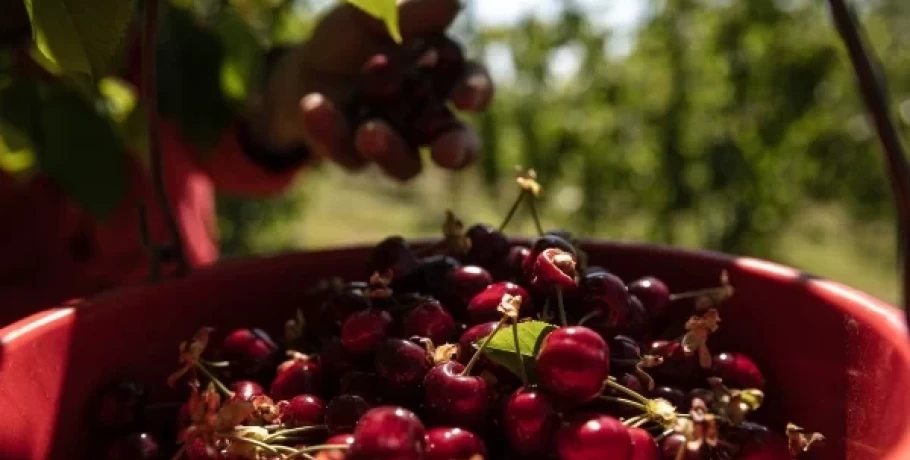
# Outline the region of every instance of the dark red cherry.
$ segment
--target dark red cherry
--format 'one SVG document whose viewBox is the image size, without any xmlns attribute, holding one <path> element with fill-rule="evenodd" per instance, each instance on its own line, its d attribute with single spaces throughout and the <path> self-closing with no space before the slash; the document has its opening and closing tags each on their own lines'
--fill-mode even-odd
<svg viewBox="0 0 910 460">
<path fill-rule="evenodd" d="M 482 431 L 489 421 L 491 398 L 487 383 L 481 377 L 468 375 L 461 375 L 465 368 L 461 363 L 454 361 L 449 361 L 437 365 L 428 372 L 424 380 L 424 400 L 429 420 L 434 424 L 442 424 L 458 426 L 473 430 Z"/>
<path fill-rule="evenodd" d="M 473 357 L 476 349 L 474 345 L 484 338 L 493 333 L 497 326 L 498 321 L 491 321 L 472 326 L 463 333 L 459 339 L 459 345 L 458 358 L 464 365 Z"/>
<path fill-rule="evenodd" d="M 159 445 L 151 434 L 143 432 L 137 432 L 116 441 L 111 444 L 107 452 L 106 460 L 150 460 L 159 458 Z"/>
<path fill-rule="evenodd" d="M 392 63 L 386 55 L 378 54 L 369 58 L 363 66 L 361 70 L 363 83 L 362 87 L 365 92 L 365 97 L 371 101 L 377 102 L 390 101 L 400 96 L 402 81 L 402 76 L 397 66 Z"/>
<path fill-rule="evenodd" d="M 674 407 L 679 408 L 686 407 L 687 403 L 687 398 L 685 393 L 681 390 L 677 388 L 668 386 L 658 386 L 652 393 L 652 397 L 664 399 L 671 403 Z"/>
<path fill-rule="evenodd" d="M 487 287 L 472 298 L 468 304 L 467 309 L 468 319 L 471 324 L 478 324 L 486 322 L 493 322 L 498 321 L 502 314 L 497 310 L 505 294 L 522 297 L 522 302 L 520 308 L 519 316 L 524 317 L 530 316 L 533 311 L 533 305 L 531 297 L 527 290 L 516 284 L 509 282 L 497 282 Z"/>
<path fill-rule="evenodd" d="M 541 346 L 537 360 L 537 374 L 542 387 L 564 402 L 574 404 L 587 402 L 599 395 L 610 368 L 608 347 L 605 341 L 594 331 L 585 327 L 573 326 L 558 329 L 545 337 Z"/>
<path fill-rule="evenodd" d="M 627 418 L 642 415 L 640 410 L 623 404 L 599 400 L 593 402 L 596 406 L 605 408 L 604 412 L 617 417 Z M 642 382 L 637 376 L 629 373 L 622 373 L 617 378 L 617 383 L 627 388 L 640 394 L 646 394 L 647 390 Z M 628 399 L 628 395 L 623 394 L 614 389 L 608 387 L 604 389 L 603 394 L 615 397 L 620 397 Z"/>
<path fill-rule="evenodd" d="M 369 274 L 376 272 L 382 272 L 388 270 L 392 270 L 392 279 L 402 278 L 417 268 L 419 261 L 404 238 L 400 236 L 392 236 L 385 239 L 375 246 L 371 254 L 367 265 Z"/>
<path fill-rule="evenodd" d="M 701 453 L 697 450 L 690 449 L 688 448 L 685 436 L 679 433 L 673 433 L 663 439 L 660 444 L 660 460 L 703 460 Z"/>
<path fill-rule="evenodd" d="M 421 111 L 411 126 L 411 137 L 408 139 L 417 145 L 424 146 L 429 145 L 438 137 L 448 132 L 455 131 L 463 129 L 464 125 L 460 120 L 447 106 L 438 104 L 430 104 Z"/>
<path fill-rule="evenodd" d="M 264 395 L 265 391 L 262 386 L 255 382 L 248 380 L 240 380 L 231 384 L 229 388 L 234 392 L 233 400 L 250 401 L 256 396 Z"/>
<path fill-rule="evenodd" d="M 374 363 L 377 373 L 386 383 L 388 388 L 399 390 L 406 390 L 416 387 L 422 382 L 424 377 L 432 365 L 426 349 L 412 342 L 394 338 L 387 340 L 380 345 L 376 353 Z"/>
<path fill-rule="evenodd" d="M 701 374 L 697 353 L 686 354 L 680 342 L 654 341 L 647 348 L 649 354 L 662 357 L 664 361 L 661 365 L 651 368 L 650 372 L 657 381 L 687 388 L 694 387 L 699 381 Z"/>
<path fill-rule="evenodd" d="M 689 392 L 687 402 L 688 404 L 681 408 L 682 411 L 687 411 L 691 406 L 692 401 L 697 398 L 704 402 L 707 407 L 710 408 L 712 407 L 715 401 L 715 393 L 711 390 L 704 388 L 694 388 Z"/>
<path fill-rule="evenodd" d="M 583 311 L 586 313 L 595 311 L 602 312 L 603 318 L 607 320 L 609 325 L 615 328 L 627 321 L 630 307 L 630 299 L 624 283 L 618 276 L 603 271 L 586 275 L 582 280 L 581 287 Z"/>
<path fill-rule="evenodd" d="M 370 304 L 368 296 L 368 284 L 364 282 L 349 282 L 338 292 L 332 294 L 323 305 L 326 316 L 331 318 L 337 327 L 341 327 L 347 317 L 356 312 L 369 308 Z"/>
<path fill-rule="evenodd" d="M 505 260 L 505 267 L 506 275 L 509 279 L 520 280 L 525 278 L 523 268 L 530 255 L 530 249 L 524 246 L 514 246 L 510 248 Z"/>
<path fill-rule="evenodd" d="M 471 460 L 477 455 L 485 459 L 487 454 L 485 446 L 481 438 L 469 431 L 454 427 L 438 427 L 427 430 L 426 438 L 427 444 L 425 460 Z"/>
<path fill-rule="evenodd" d="M 265 361 L 271 358 L 276 354 L 278 347 L 268 334 L 260 329 L 252 329 L 247 328 L 235 330 L 228 334 L 223 343 L 223 350 L 228 359 L 250 362 L 258 362 Z"/>
<path fill-rule="evenodd" d="M 403 336 L 408 337 L 417 336 L 429 338 L 435 344 L 440 345 L 447 342 L 452 338 L 455 328 L 455 324 L 452 317 L 448 312 L 439 302 L 434 299 L 427 299 L 411 310 L 403 317 L 402 322 Z"/>
<path fill-rule="evenodd" d="M 640 347 L 637 341 L 627 336 L 621 335 L 616 335 L 608 340 L 610 354 L 611 364 L 616 367 L 623 368 L 634 368 L 636 364 L 640 361 L 642 356 Z"/>
<path fill-rule="evenodd" d="M 299 395 L 288 400 L 288 404 L 283 407 L 280 415 L 282 423 L 290 427 L 303 427 L 323 424 L 325 415 L 325 404 L 319 397 L 311 395 Z"/>
<path fill-rule="evenodd" d="M 319 352 L 319 360 L 325 374 L 329 376 L 333 381 L 354 368 L 356 364 L 356 357 L 346 350 L 338 337 L 331 337 L 324 341 Z"/>
<path fill-rule="evenodd" d="M 426 450 L 425 428 L 418 417 L 412 412 L 400 407 L 388 406 L 383 406 L 372 409 L 362 416 L 358 422 L 354 434 L 354 441 L 347 456 L 351 460 L 419 460 L 424 459 Z"/>
<path fill-rule="evenodd" d="M 367 355 L 373 353 L 380 344 L 391 335 L 392 317 L 388 312 L 373 308 L 350 315 L 346 320 L 341 331 L 341 341 L 346 350 L 355 355 Z"/>
<path fill-rule="evenodd" d="M 105 386 L 98 394 L 94 416 L 99 428 L 110 434 L 125 434 L 138 428 L 143 424 L 145 408 L 148 396 L 147 391 L 144 386 L 136 382 L 126 381 L 117 381 Z"/>
<path fill-rule="evenodd" d="M 352 431 L 360 417 L 369 410 L 370 406 L 362 397 L 345 393 L 330 400 L 326 407 L 325 414 L 325 422 L 330 432 L 335 433 Z"/>
<path fill-rule="evenodd" d="M 372 405 L 381 403 L 383 399 L 383 384 L 382 379 L 375 373 L 354 370 L 346 374 L 341 378 L 339 388 L 341 394 L 353 394 L 361 397 Z"/>
<path fill-rule="evenodd" d="M 348 449 L 330 449 L 328 450 L 322 450 L 317 454 L 315 456 L 317 460 L 348 460 Z M 346 445 L 350 447 L 354 442 L 354 436 L 350 433 L 344 433 L 331 436 L 322 444 L 327 445 Z"/>
<path fill-rule="evenodd" d="M 548 395 L 536 387 L 521 387 L 513 393 L 506 402 L 503 415 L 503 428 L 512 451 L 522 456 L 531 457 L 541 456 L 551 451 L 556 430 L 559 426 L 559 417 Z"/>
<path fill-rule="evenodd" d="M 663 314 L 670 302 L 670 291 L 666 284 L 654 277 L 649 276 L 634 281 L 628 284 L 627 289 L 630 294 L 636 296 L 641 302 L 644 308 L 651 318 L 656 318 Z"/>
<path fill-rule="evenodd" d="M 317 356 L 311 356 L 298 353 L 292 358 L 284 362 L 278 366 L 275 378 L 271 384 L 269 394 L 275 400 L 288 400 L 299 394 L 322 394 L 323 386 L 323 379 L 320 362 Z"/>
<path fill-rule="evenodd" d="M 633 445 L 633 455 L 631 460 L 660 460 L 660 452 L 657 444 L 654 438 L 644 429 L 636 427 L 630 427 L 628 429 Z"/>
<path fill-rule="evenodd" d="M 560 289 L 567 291 L 572 291 L 578 286 L 577 275 L 577 262 L 576 258 L 572 253 L 556 248 L 550 248 L 541 252 L 537 257 L 532 270 L 533 277 L 532 284 L 537 287 L 545 290 Z"/>
<path fill-rule="evenodd" d="M 485 269 L 481 267 L 473 265 L 466 265 L 455 268 L 447 273 L 445 281 L 445 290 L 448 298 L 459 301 L 459 305 L 465 306 L 476 295 L 494 282 L 492 275 Z"/>
<path fill-rule="evenodd" d="M 601 460 L 606 458 L 620 460 L 633 460 L 633 439 L 624 425 L 618 420 L 612 417 L 604 415 L 577 414 L 572 417 L 559 429 L 556 440 L 557 450 L 560 460 Z"/>
<path fill-rule="evenodd" d="M 739 353 L 721 353 L 713 356 L 713 373 L 722 379 L 727 386 L 739 388 L 751 388 L 763 390 L 765 385 L 765 380 L 760 370 L 753 360 L 747 356 Z"/>
<path fill-rule="evenodd" d="M 471 240 L 471 246 L 465 257 L 465 263 L 480 266 L 492 271 L 499 269 L 502 265 L 510 249 L 508 240 L 503 233 L 499 232 L 495 227 L 485 224 L 475 224 L 469 228 L 466 232 L 467 237 Z"/>
</svg>

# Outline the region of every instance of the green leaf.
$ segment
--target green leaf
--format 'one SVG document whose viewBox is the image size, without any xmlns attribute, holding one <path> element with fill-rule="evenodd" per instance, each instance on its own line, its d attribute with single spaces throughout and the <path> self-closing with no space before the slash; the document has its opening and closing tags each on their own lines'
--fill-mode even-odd
<svg viewBox="0 0 910 460">
<path fill-rule="evenodd" d="M 370 15 L 384 22 L 390 35 L 397 43 L 401 43 L 402 39 L 399 27 L 397 0 L 346 0 L 350 3 Z"/>
<path fill-rule="evenodd" d="M 60 85 L 54 85 L 40 88 L 40 105 L 37 129 L 41 136 L 34 138 L 38 164 L 62 189 L 85 209 L 101 219 L 110 215 L 126 194 L 128 183 L 128 156 L 125 146 L 109 121 L 98 113 L 92 104 L 75 91 Z"/>
<path fill-rule="evenodd" d="M 518 349 L 523 357 L 523 361 L 529 371 L 533 370 L 533 365 L 544 338 L 557 327 L 553 325 L 539 321 L 527 321 L 518 324 Z M 515 374 L 520 375 L 520 366 L 516 352 L 513 330 L 514 326 L 508 326 L 499 330 L 493 337 L 484 350 L 484 354 L 493 361 L 505 367 Z"/>
<path fill-rule="evenodd" d="M 125 0 L 24 0 L 31 21 L 35 41 L 42 54 L 65 71 L 81 73 L 97 78 L 104 74 L 114 58 L 126 32 L 131 16 L 133 2 Z"/>
</svg>

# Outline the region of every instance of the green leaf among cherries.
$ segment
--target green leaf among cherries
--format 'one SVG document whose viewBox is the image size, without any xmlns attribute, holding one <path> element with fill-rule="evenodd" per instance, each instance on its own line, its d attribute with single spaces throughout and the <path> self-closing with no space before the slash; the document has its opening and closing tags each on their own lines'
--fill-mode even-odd
<svg viewBox="0 0 910 460">
<path fill-rule="evenodd" d="M 531 370 L 544 338 L 558 327 L 542 321 L 526 321 L 517 324 L 518 332 L 518 350 L 527 369 Z M 510 325 L 502 328 L 495 334 L 483 352 L 488 358 L 506 368 L 515 375 L 520 376 L 520 365 L 516 351 L 512 328 L 517 326 Z"/>
<path fill-rule="evenodd" d="M 397 0 L 346 0 L 350 3 L 370 15 L 384 22 L 390 35 L 397 43 L 401 43 L 402 39 L 399 27 Z"/>
</svg>

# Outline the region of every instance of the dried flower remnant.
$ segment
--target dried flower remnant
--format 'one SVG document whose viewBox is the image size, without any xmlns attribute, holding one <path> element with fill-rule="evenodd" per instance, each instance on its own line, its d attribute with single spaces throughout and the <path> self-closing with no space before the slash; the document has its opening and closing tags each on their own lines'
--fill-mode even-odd
<svg viewBox="0 0 910 460">
<path fill-rule="evenodd" d="M 811 433 L 807 433 L 803 428 L 789 422 L 786 428 L 786 433 L 788 440 L 790 454 L 794 458 L 798 458 L 818 445 L 822 445 L 825 441 L 825 437 L 820 433 L 815 432 Z"/>
</svg>

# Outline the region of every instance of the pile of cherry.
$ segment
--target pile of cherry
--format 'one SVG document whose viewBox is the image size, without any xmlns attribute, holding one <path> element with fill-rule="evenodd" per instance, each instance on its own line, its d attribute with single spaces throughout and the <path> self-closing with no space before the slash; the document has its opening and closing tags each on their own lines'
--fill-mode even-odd
<svg viewBox="0 0 910 460">
<path fill-rule="evenodd" d="M 366 281 L 328 280 L 313 290 L 313 299 L 286 323 L 280 342 L 259 329 L 228 330 L 223 340 L 209 327 L 180 345 L 180 367 L 167 382 L 185 396 L 171 433 L 152 433 L 141 385 L 120 382 L 101 392 L 94 420 L 109 443 L 94 457 L 114 460 L 168 458 L 195 460 L 285 460 L 289 459 L 410 460 L 552 459 L 571 460 L 786 460 L 800 457 L 825 439 L 791 424 L 781 435 L 749 419 L 764 401 L 762 372 L 747 355 L 710 351 L 710 335 L 718 329 L 723 303 L 735 293 L 724 272 L 719 286 L 674 295 L 662 281 L 652 276 L 626 282 L 602 267 L 587 266 L 585 255 L 566 231 L 544 232 L 529 246 L 511 244 L 502 231 L 522 201 L 528 203 L 539 229 L 534 199 L 541 189 L 530 173 L 518 177 L 522 192 L 500 228 L 479 224 L 466 229 L 450 212 L 443 227 L 444 238 L 439 244 L 413 248 L 401 237 L 390 237 L 375 246 L 364 272 Z M 684 312 L 684 323 L 667 326 L 674 313 Z"/>
</svg>

